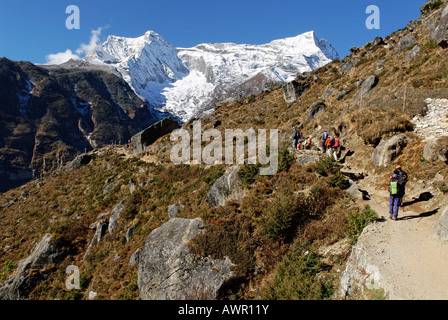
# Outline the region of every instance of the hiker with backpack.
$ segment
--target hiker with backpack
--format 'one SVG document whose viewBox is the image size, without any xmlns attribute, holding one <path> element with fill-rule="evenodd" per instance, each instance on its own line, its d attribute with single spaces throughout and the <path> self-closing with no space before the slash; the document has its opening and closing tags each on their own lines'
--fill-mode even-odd
<svg viewBox="0 0 448 320">
<path fill-rule="evenodd" d="M 302 133 L 296 128 L 298 127 L 293 127 L 293 134 L 291 138 L 292 138 L 293 142 L 293 149 L 294 151 L 298 150 L 298 144 L 300 137 L 301 139 Z"/>
<path fill-rule="evenodd" d="M 332 147 L 332 152 L 331 152 L 333 156 L 336 161 L 339 161 L 339 156 L 338 156 L 340 152 L 340 140 L 338 136 L 337 135 L 332 143 L 331 149 Z"/>
<path fill-rule="evenodd" d="M 332 136 L 328 136 L 326 141 L 325 143 L 325 147 L 327 151 L 326 151 L 328 156 L 331 157 L 332 147 L 332 143 L 334 143 L 334 140 Z"/>
<path fill-rule="evenodd" d="M 306 150 L 310 150 L 312 145 L 312 139 L 311 137 L 307 137 L 305 143 L 305 148 Z"/>
<path fill-rule="evenodd" d="M 325 131 L 321 134 L 320 138 L 321 140 L 322 149 L 322 153 L 325 153 L 326 151 L 326 142 L 328 138 L 328 133 L 329 132 Z"/>
<path fill-rule="evenodd" d="M 406 185 L 408 181 L 408 176 L 406 172 L 402 169 L 401 165 L 398 165 L 392 175 L 395 174 L 398 176 L 398 195 L 400 199 L 399 206 L 403 207 L 403 199 L 405 195 L 406 190 Z"/>
<path fill-rule="evenodd" d="M 398 180 L 399 182 L 399 175 L 394 172 L 391 176 L 389 180 L 389 183 L 388 190 L 390 194 L 389 205 L 389 218 L 393 220 L 397 220 L 398 219 L 398 215 L 400 203 L 399 185 Z"/>
</svg>

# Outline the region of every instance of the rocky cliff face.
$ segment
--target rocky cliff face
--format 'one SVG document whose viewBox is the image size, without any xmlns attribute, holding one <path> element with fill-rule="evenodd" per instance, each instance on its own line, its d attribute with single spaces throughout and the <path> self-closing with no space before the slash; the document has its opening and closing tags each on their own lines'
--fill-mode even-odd
<svg viewBox="0 0 448 320">
<path fill-rule="evenodd" d="M 0 125 L 0 191 L 19 185 L 31 178 L 61 167 L 78 153 L 82 153 L 109 144 L 113 141 L 124 143 L 136 133 L 155 122 L 156 117 L 149 110 L 145 102 L 138 98 L 126 82 L 111 73 L 97 70 L 57 69 L 53 68 L 47 69 L 25 62 L 14 62 L 7 59 L 0 59 Z"/>
</svg>

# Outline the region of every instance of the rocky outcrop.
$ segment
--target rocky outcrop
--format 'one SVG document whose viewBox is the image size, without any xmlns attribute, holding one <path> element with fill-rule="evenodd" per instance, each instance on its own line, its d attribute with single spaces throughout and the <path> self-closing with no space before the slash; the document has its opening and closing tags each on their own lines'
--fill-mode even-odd
<svg viewBox="0 0 448 320">
<path fill-rule="evenodd" d="M 200 219 L 189 219 L 173 218 L 160 227 L 154 230 L 148 237 L 142 250 L 139 254 L 138 285 L 141 299 L 146 300 L 194 300 L 198 299 L 205 300 L 216 299 L 220 288 L 235 277 L 231 270 L 232 264 L 228 258 L 221 260 L 215 260 L 207 257 L 203 258 L 198 258 L 191 254 L 187 245 L 190 240 L 203 231 L 204 225 Z"/>
<path fill-rule="evenodd" d="M 441 17 L 436 17 L 435 19 L 439 18 L 438 22 L 437 20 L 432 20 L 434 21 L 430 26 L 429 31 L 430 29 L 430 34 L 429 38 L 435 40 L 441 47 L 446 48 L 448 47 L 448 4 L 441 12 L 440 14 L 437 14 Z"/>
<path fill-rule="evenodd" d="M 426 14 L 430 13 L 442 3 L 448 2 L 448 0 L 429 0 L 419 8 L 422 14 Z"/>
<path fill-rule="evenodd" d="M 405 135 L 401 134 L 402 135 L 397 135 L 385 141 L 381 141 L 379 145 L 375 149 L 372 155 L 372 163 L 376 166 L 387 166 L 391 164 L 393 160 L 395 160 L 400 154 L 401 156 L 403 149 L 407 146 L 408 141 Z"/>
<path fill-rule="evenodd" d="M 120 214 L 124 207 L 124 201 L 122 201 L 113 208 L 111 213 L 108 225 L 108 231 L 111 236 L 115 235 L 114 234 L 114 232 L 118 224 L 118 221 Z"/>
<path fill-rule="evenodd" d="M 9 277 L 0 289 L 0 300 L 22 300 L 27 299 L 32 290 L 41 282 L 46 279 L 47 279 L 51 272 L 51 268 L 47 268 L 51 265 L 60 261 L 64 254 L 53 242 L 52 236 L 50 234 L 46 234 L 39 244 L 34 249 L 30 256 L 18 262 L 18 267 L 17 272 Z"/>
<path fill-rule="evenodd" d="M 324 103 L 321 101 L 317 101 L 311 105 L 308 111 L 307 118 L 309 122 L 320 114 L 325 111 L 326 107 L 325 103 Z"/>
<path fill-rule="evenodd" d="M 168 117 L 158 122 L 144 130 L 135 135 L 131 138 L 131 142 L 133 149 L 135 155 L 138 155 L 144 151 L 145 151 L 146 147 L 154 143 L 158 139 L 163 136 L 170 133 L 176 129 L 180 128 L 179 124 L 171 117 Z"/>
<path fill-rule="evenodd" d="M 105 234 L 108 226 L 108 222 L 104 220 L 103 220 L 96 223 L 96 230 L 94 235 L 83 257 L 84 260 L 89 256 L 93 247 L 99 243 L 101 239 Z"/>
<path fill-rule="evenodd" d="M 212 208 L 223 206 L 227 201 L 232 199 L 239 200 L 243 197 L 243 190 L 241 182 L 238 177 L 238 173 L 240 168 L 238 166 L 228 171 L 214 183 L 206 197 L 206 201 L 210 206 Z"/>
<path fill-rule="evenodd" d="M 397 48 L 395 52 L 395 54 L 399 53 L 410 47 L 416 43 L 416 39 L 414 35 L 412 34 L 408 34 L 401 39 L 397 46 Z"/>
<path fill-rule="evenodd" d="M 430 237 L 434 239 L 445 240 L 443 241 L 448 241 L 448 206 L 443 212 L 441 216 Z"/>
<path fill-rule="evenodd" d="M 444 140 L 445 143 L 442 143 L 442 141 L 428 142 L 425 146 L 423 152 L 423 158 L 427 161 L 431 162 L 436 161 L 440 161 L 447 162 L 448 160 L 448 146 L 446 143 L 448 139 Z"/>
<path fill-rule="evenodd" d="M 372 75 L 371 74 L 361 85 L 361 94 L 364 95 L 368 93 L 371 90 L 378 84 L 379 80 L 376 76 Z"/>
<path fill-rule="evenodd" d="M 66 165 L 64 170 L 67 172 L 75 170 L 84 165 L 86 165 L 90 163 L 92 159 L 92 155 L 87 153 L 79 155 L 73 160 L 68 164 Z"/>
<path fill-rule="evenodd" d="M 307 91 L 310 87 L 308 84 L 304 83 L 300 83 L 296 81 L 291 81 L 282 86 L 282 91 L 284 99 L 287 103 L 291 103 L 296 101 L 303 93 Z"/>
<path fill-rule="evenodd" d="M 378 266 L 372 262 L 366 249 L 362 242 L 361 236 L 357 244 L 353 247 L 349 258 L 346 264 L 346 268 L 343 272 L 341 276 L 340 288 L 338 294 L 340 298 L 347 299 L 351 296 L 355 296 L 364 290 L 364 288 L 373 289 L 377 289 L 381 288 L 381 275 Z"/>
</svg>

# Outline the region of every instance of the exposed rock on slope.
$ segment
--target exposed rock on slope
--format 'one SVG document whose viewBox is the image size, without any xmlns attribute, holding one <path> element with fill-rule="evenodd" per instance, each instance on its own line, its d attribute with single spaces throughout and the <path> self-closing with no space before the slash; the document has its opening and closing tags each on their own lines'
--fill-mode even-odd
<svg viewBox="0 0 448 320">
<path fill-rule="evenodd" d="M 180 127 L 178 123 L 170 117 L 168 117 L 156 123 L 135 135 L 131 139 L 133 150 L 135 155 L 138 155 L 144 151 L 145 151 L 146 147 L 152 144 L 159 138 L 165 135 L 170 133 L 176 129 Z"/>
<path fill-rule="evenodd" d="M 202 231 L 203 225 L 201 219 L 186 220 L 188 219 L 173 218 L 149 235 L 143 249 L 139 254 L 138 284 L 141 298 L 145 300 L 185 300 L 200 299 L 207 300 L 216 298 L 220 288 L 234 277 L 231 269 L 232 263 L 228 258 L 224 260 L 215 260 L 208 258 L 196 258 L 189 251 L 187 243 Z"/>
<path fill-rule="evenodd" d="M 408 140 L 405 135 L 397 135 L 385 141 L 383 141 L 377 146 L 372 155 L 372 161 L 374 165 L 379 166 L 387 166 L 391 164 L 393 160 L 397 158 L 402 152 L 404 148 L 407 144 Z"/>
<path fill-rule="evenodd" d="M 227 200 L 233 199 L 240 200 L 243 194 L 242 186 L 240 181 L 238 177 L 238 173 L 240 169 L 238 166 L 227 172 L 214 183 L 208 194 L 206 199 L 209 204 L 211 208 L 213 208 L 224 205 Z"/>
<path fill-rule="evenodd" d="M 29 294 L 39 283 L 47 278 L 51 272 L 51 268 L 47 268 L 52 264 L 57 263 L 64 254 L 53 242 L 52 236 L 50 234 L 46 234 L 39 244 L 35 248 L 30 256 L 20 261 L 19 260 L 17 273 L 10 276 L 0 289 L 0 300 L 16 300 L 27 299 Z"/>
</svg>

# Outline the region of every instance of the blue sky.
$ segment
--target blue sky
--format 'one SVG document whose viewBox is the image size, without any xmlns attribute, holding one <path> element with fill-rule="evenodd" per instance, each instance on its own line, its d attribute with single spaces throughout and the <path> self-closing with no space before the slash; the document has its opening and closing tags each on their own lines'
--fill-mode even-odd
<svg viewBox="0 0 448 320">
<path fill-rule="evenodd" d="M 341 58 L 348 54 L 351 47 L 364 45 L 378 36 L 385 37 L 391 33 L 406 26 L 407 22 L 418 18 L 420 14 L 419 8 L 426 0 L 323 0 L 319 1 L 299 0 L 125 0 L 0 0 L 0 57 L 6 57 L 13 60 L 26 60 L 36 63 L 45 63 L 47 55 L 70 50 L 74 52 L 83 44 L 88 44 L 91 38 L 92 31 L 102 27 L 99 41 L 104 41 L 110 34 L 129 37 L 142 36 L 147 30 L 153 30 L 160 34 L 170 43 L 178 47 L 190 47 L 200 43 L 234 42 L 239 43 L 260 44 L 267 43 L 275 39 L 294 36 L 313 29 L 318 37 L 328 39 L 340 54 Z M 367 18 L 366 9 L 369 5 L 377 5 L 380 10 L 380 29 L 367 30 L 365 23 Z M 80 30 L 70 30 L 66 28 L 66 19 L 70 16 L 65 12 L 68 5 L 77 5 L 80 11 Z"/>
</svg>

